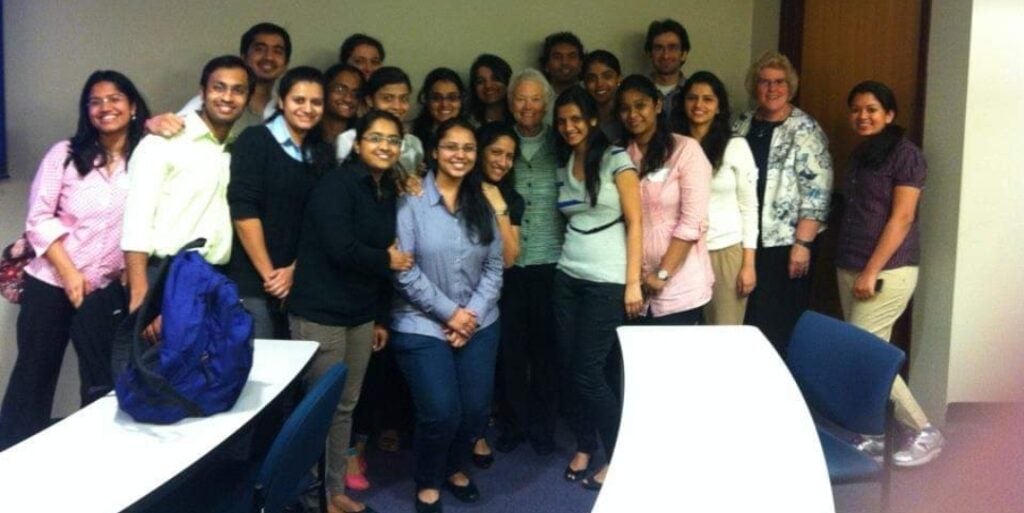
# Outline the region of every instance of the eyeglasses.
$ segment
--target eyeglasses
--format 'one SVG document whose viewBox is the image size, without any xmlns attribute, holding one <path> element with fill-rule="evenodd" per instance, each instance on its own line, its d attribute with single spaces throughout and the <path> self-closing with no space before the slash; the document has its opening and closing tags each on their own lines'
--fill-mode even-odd
<svg viewBox="0 0 1024 513">
<path fill-rule="evenodd" d="M 475 153 L 477 150 L 477 146 L 474 144 L 468 144 L 460 145 L 457 143 L 451 142 L 453 143 L 447 143 L 439 144 L 438 147 L 440 149 L 449 152 L 457 152 L 461 150 L 466 153 Z"/>
<path fill-rule="evenodd" d="M 396 135 L 391 135 L 389 136 L 377 133 L 372 133 L 362 136 L 363 140 L 372 144 L 380 144 L 385 143 L 394 146 L 400 146 L 402 142 L 402 138 Z"/>
<path fill-rule="evenodd" d="M 103 98 L 97 97 L 91 97 L 87 102 L 87 106 L 90 108 L 98 108 L 103 106 L 108 103 L 113 104 L 127 101 L 127 97 L 122 94 L 114 94 Z"/>
<path fill-rule="evenodd" d="M 435 103 L 440 103 L 444 102 L 453 103 L 461 101 L 461 96 L 457 93 L 451 93 L 444 95 L 437 93 L 431 93 L 428 97 L 429 101 Z"/>
<path fill-rule="evenodd" d="M 345 85 L 340 84 L 331 88 L 331 91 L 340 95 L 344 97 L 348 97 L 350 96 L 359 98 L 359 89 L 352 89 Z"/>
<path fill-rule="evenodd" d="M 758 78 L 757 83 L 758 87 L 769 88 L 773 87 L 780 88 L 788 84 L 784 78 L 774 79 L 766 79 Z"/>
</svg>

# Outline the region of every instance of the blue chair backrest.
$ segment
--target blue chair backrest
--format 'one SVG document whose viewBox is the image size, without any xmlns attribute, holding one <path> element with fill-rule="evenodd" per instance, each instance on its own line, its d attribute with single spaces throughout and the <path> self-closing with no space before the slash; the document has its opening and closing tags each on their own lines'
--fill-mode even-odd
<svg viewBox="0 0 1024 513">
<path fill-rule="evenodd" d="M 903 351 L 868 332 L 852 325 L 808 310 L 802 315 L 794 330 L 788 347 L 787 364 L 809 407 L 844 428 L 858 433 L 880 435 L 884 433 L 885 427 L 886 406 L 893 382 L 905 359 Z"/>
<path fill-rule="evenodd" d="M 331 367 L 306 394 L 288 418 L 269 450 L 257 477 L 256 486 L 263 499 L 263 509 L 268 512 L 277 512 L 295 502 L 300 483 L 308 474 L 323 453 L 328 432 L 346 380 L 347 368 L 344 364 L 338 363 Z"/>
</svg>

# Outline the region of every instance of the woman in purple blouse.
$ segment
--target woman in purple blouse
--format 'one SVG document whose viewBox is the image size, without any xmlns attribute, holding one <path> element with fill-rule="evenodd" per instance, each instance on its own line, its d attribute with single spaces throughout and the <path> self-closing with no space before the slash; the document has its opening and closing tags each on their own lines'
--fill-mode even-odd
<svg viewBox="0 0 1024 513">
<path fill-rule="evenodd" d="M 848 95 L 851 127 L 862 140 L 853 152 L 845 183 L 846 206 L 842 221 L 836 260 L 841 305 L 846 320 L 888 341 L 894 324 L 908 304 L 917 283 L 920 247 L 917 217 L 917 206 L 925 182 L 926 166 L 921 150 L 904 136 L 904 129 L 893 124 L 897 112 L 896 99 L 891 89 L 880 82 L 866 81 L 855 86 Z M 930 423 L 903 380 L 898 375 L 891 391 L 897 421 L 913 431 L 914 437 L 894 453 L 894 464 L 901 466 L 917 466 L 928 462 L 938 456 L 943 446 L 943 436 Z M 880 454 L 883 448 L 880 440 L 866 437 L 861 444 L 861 450 Z"/>
<path fill-rule="evenodd" d="M 110 369 L 111 340 L 126 304 L 121 281 L 124 262 L 120 245 L 123 211 L 128 188 L 127 162 L 144 132 L 144 121 L 150 116 L 146 103 L 132 82 L 118 71 L 95 71 L 86 82 L 80 95 L 77 131 L 70 139 L 58 142 L 45 154 L 31 187 L 25 235 L 37 256 L 25 269 L 25 282 L 17 324 L 18 354 L 0 412 L 0 451 L 44 429 L 49 424 L 56 383 L 69 337 L 78 353 L 83 405 L 109 392 L 113 385 Z"/>
</svg>

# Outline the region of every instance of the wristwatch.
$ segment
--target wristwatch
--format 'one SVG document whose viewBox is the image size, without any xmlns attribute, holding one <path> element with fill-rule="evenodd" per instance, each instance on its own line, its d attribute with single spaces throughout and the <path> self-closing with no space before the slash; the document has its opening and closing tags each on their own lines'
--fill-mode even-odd
<svg viewBox="0 0 1024 513">
<path fill-rule="evenodd" d="M 659 269 L 656 273 L 656 275 L 655 275 L 658 280 L 665 281 L 670 277 L 669 271 L 665 269 Z"/>
<path fill-rule="evenodd" d="M 813 241 L 808 241 L 802 240 L 798 238 L 794 238 L 794 244 L 797 245 L 810 249 L 812 248 Z"/>
</svg>

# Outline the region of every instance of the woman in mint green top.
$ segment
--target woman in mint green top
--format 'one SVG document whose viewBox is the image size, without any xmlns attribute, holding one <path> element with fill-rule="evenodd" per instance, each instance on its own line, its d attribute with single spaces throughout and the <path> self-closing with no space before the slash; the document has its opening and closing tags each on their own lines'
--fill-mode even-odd
<svg viewBox="0 0 1024 513">
<path fill-rule="evenodd" d="M 557 343 L 565 382 L 562 387 L 569 423 L 577 441 L 577 449 L 563 476 L 570 481 L 582 480 L 585 488 L 599 489 L 607 471 L 607 465 L 584 479 L 600 437 L 608 462 L 613 454 L 621 413 L 621 404 L 615 383 L 610 382 L 604 369 L 622 367 L 615 328 L 639 314 L 642 307 L 640 272 L 642 249 L 641 215 L 639 178 L 634 165 L 624 149 L 611 145 L 599 127 L 598 109 L 592 98 L 578 85 L 563 92 L 555 102 L 555 117 L 558 133 L 557 150 L 563 167 L 559 171 L 558 208 L 567 219 L 565 241 L 555 274 L 554 303 Z"/>
</svg>

